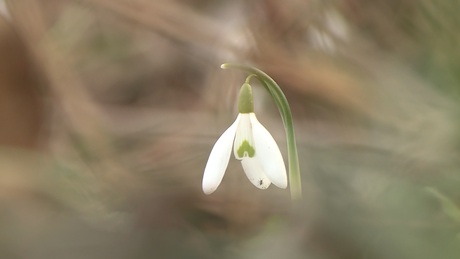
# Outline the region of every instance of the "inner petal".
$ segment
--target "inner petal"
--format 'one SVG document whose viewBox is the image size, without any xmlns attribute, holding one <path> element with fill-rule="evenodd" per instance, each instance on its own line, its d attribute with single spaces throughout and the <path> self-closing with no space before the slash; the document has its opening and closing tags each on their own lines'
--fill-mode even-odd
<svg viewBox="0 0 460 259">
<path fill-rule="evenodd" d="M 241 160 L 246 157 L 247 158 L 251 158 L 255 156 L 254 141 L 252 131 L 252 127 L 249 114 L 240 114 L 240 121 L 237 129 L 235 138 L 234 143 L 234 152 L 235 158 Z"/>
</svg>

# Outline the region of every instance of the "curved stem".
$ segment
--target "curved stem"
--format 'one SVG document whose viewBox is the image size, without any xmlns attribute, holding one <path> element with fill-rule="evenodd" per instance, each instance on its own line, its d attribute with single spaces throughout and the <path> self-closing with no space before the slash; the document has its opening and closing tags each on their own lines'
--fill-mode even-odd
<svg viewBox="0 0 460 259">
<path fill-rule="evenodd" d="M 289 180 L 292 199 L 300 199 L 302 194 L 300 170 L 293 123 L 292 116 L 289 104 L 284 94 L 281 89 L 273 79 L 264 72 L 254 67 L 240 64 L 228 63 L 221 64 L 221 69 L 237 69 L 245 71 L 251 74 L 254 74 L 271 96 L 278 108 L 282 118 L 286 133 L 288 153 L 289 175 Z M 251 75 L 246 80 L 250 79 Z"/>
</svg>

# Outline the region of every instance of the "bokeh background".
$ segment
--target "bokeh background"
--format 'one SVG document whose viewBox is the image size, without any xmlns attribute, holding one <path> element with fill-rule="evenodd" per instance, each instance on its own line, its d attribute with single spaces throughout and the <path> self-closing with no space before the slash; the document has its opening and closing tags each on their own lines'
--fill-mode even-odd
<svg viewBox="0 0 460 259">
<path fill-rule="evenodd" d="M 460 15 L 460 2 L 456 0 L 257 0 L 253 1 L 189 0 L 8 0 L 0 2 L 0 192 L 0 258 L 48 259 L 53 258 L 220 258 L 403 259 L 460 258 Z M 208 197 L 201 192 L 201 179 L 208 155 L 215 141 L 237 116 L 236 95 L 247 74 L 237 71 L 222 71 L 219 65 L 225 62 L 251 64 L 270 74 L 283 89 L 291 105 L 298 144 L 303 186 L 303 200 L 291 202 L 289 191 L 272 187 L 264 191 L 254 188 L 246 178 L 238 161 L 232 159 L 220 188 Z M 273 134 L 286 158 L 286 142 L 280 115 L 268 94 L 254 81 L 256 112 L 259 119 Z"/>
</svg>

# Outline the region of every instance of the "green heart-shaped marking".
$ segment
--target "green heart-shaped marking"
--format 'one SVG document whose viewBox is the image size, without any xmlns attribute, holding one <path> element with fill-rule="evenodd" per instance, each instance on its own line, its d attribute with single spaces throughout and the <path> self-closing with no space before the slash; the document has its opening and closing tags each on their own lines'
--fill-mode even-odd
<svg viewBox="0 0 460 259">
<path fill-rule="evenodd" d="M 242 158 L 246 155 L 249 157 L 254 157 L 255 153 L 255 150 L 250 144 L 247 140 L 244 140 L 237 150 L 237 153 L 238 157 Z"/>
</svg>

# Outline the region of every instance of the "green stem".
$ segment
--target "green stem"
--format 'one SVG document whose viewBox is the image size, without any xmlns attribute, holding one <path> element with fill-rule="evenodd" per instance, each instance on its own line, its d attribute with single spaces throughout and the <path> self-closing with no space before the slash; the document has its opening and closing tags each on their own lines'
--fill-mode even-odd
<svg viewBox="0 0 460 259">
<path fill-rule="evenodd" d="M 245 71 L 251 74 L 254 74 L 271 96 L 278 108 L 282 118 L 286 133 L 288 153 L 289 175 L 289 180 L 291 192 L 291 196 L 293 200 L 300 199 L 302 195 L 300 170 L 293 123 L 292 116 L 289 104 L 282 90 L 272 78 L 262 71 L 254 67 L 240 64 L 228 63 L 221 64 L 221 69 L 237 69 Z M 248 81 L 252 75 L 250 75 L 247 80 Z"/>
</svg>

